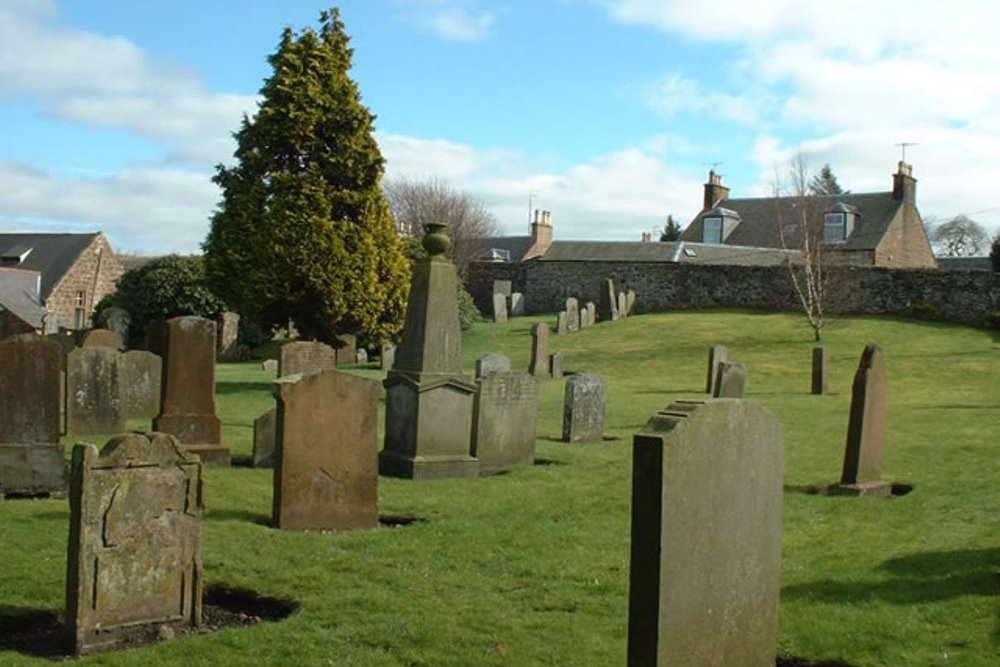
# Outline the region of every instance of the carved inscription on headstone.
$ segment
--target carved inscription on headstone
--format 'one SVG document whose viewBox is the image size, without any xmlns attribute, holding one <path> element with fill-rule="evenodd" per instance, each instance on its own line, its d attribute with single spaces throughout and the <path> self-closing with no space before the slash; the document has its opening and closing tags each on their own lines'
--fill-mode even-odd
<svg viewBox="0 0 1000 667">
<path fill-rule="evenodd" d="M 161 389 L 162 359 L 157 355 L 147 351 L 131 350 L 122 355 L 121 361 L 122 381 L 126 414 L 127 418 L 145 418 L 152 419 L 158 413 L 160 401 Z"/>
<path fill-rule="evenodd" d="M 278 365 L 278 372 L 279 376 L 298 374 L 309 374 L 334 369 L 337 364 L 336 350 L 332 347 L 321 342 L 305 341 L 296 341 L 283 345 L 280 349 L 280 359 Z"/>
<path fill-rule="evenodd" d="M 602 376 L 594 374 L 576 374 L 567 378 L 565 386 L 563 424 L 562 440 L 566 442 L 587 441 L 598 441 L 602 439 L 607 385 Z"/>
<path fill-rule="evenodd" d="M 527 372 L 493 372 L 477 380 L 477 391 L 474 402 L 472 455 L 478 458 L 480 474 L 492 474 L 509 465 L 530 465 L 534 460 L 538 396 L 538 380 Z"/>
<path fill-rule="evenodd" d="M 122 355 L 118 350 L 108 347 L 79 347 L 67 354 L 66 383 L 66 432 L 74 435 L 115 434 L 125 430 L 126 411 L 121 363 Z"/>
</svg>

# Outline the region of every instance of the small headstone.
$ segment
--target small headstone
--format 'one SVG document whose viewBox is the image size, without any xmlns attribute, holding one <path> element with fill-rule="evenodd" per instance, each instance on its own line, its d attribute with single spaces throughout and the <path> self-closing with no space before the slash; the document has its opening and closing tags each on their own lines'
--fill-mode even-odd
<svg viewBox="0 0 1000 667">
<path fill-rule="evenodd" d="M 706 382 L 706 393 L 714 396 L 715 385 L 718 375 L 718 369 L 719 365 L 727 360 L 728 351 L 725 345 L 717 345 L 709 348 L 708 363 L 708 368 Z"/>
<path fill-rule="evenodd" d="M 375 381 L 334 370 L 316 374 L 284 376 L 276 381 L 278 403 L 276 452 L 272 517 L 275 527 L 291 530 L 340 530 L 372 528 L 378 525 L 377 501 L 378 455 L 377 427 L 379 384 Z"/>
<path fill-rule="evenodd" d="M 277 370 L 279 376 L 299 374 L 309 374 L 334 369 L 337 364 L 337 354 L 334 348 L 323 343 L 308 341 L 296 341 L 283 345 L 280 349 L 280 359 Z"/>
<path fill-rule="evenodd" d="M 580 317 L 578 301 L 575 297 L 566 298 L 565 305 L 565 309 L 567 321 L 567 328 L 570 333 L 580 330 Z"/>
<path fill-rule="evenodd" d="M 381 346 L 381 356 L 380 358 L 381 370 L 387 371 L 392 369 L 395 361 L 396 345 L 392 344 L 385 344 Z"/>
<path fill-rule="evenodd" d="M 833 494 L 883 497 L 891 495 L 891 484 L 881 480 L 881 469 L 886 400 L 886 375 L 884 359 L 879 347 L 872 345 L 865 348 L 853 381 L 850 414 L 841 482 L 830 489 Z"/>
<path fill-rule="evenodd" d="M 475 362 L 475 375 L 476 379 L 480 379 L 495 373 L 506 373 L 511 371 L 511 363 L 510 358 L 504 355 L 496 353 L 490 353 L 477 358 Z"/>
<path fill-rule="evenodd" d="M 352 334 L 342 334 L 336 337 L 336 343 L 335 347 L 336 353 L 336 363 L 338 366 L 356 363 L 357 337 Z"/>
<path fill-rule="evenodd" d="M 84 333 L 81 338 L 80 343 L 80 347 L 108 347 L 117 350 L 122 350 L 124 346 L 122 339 L 113 331 L 106 329 L 94 329 Z"/>
<path fill-rule="evenodd" d="M 724 362 L 719 365 L 713 397 L 718 398 L 744 398 L 746 379 L 746 369 L 744 364 L 732 362 Z"/>
<path fill-rule="evenodd" d="M 506 297 L 512 297 L 512 280 L 494 280 L 492 294 L 501 294 Z"/>
<path fill-rule="evenodd" d="M 272 408 L 258 417 L 254 421 L 252 463 L 254 467 L 273 467 L 274 461 L 277 421 L 277 408 Z"/>
<path fill-rule="evenodd" d="M 368 356 L 366 348 L 358 348 L 356 355 L 356 364 L 368 364 Z"/>
<path fill-rule="evenodd" d="M 123 397 L 127 418 L 143 418 L 152 419 L 159 411 L 161 388 L 162 360 L 158 355 L 142 350 L 130 350 L 123 354 L 120 361 L 122 377 Z"/>
<path fill-rule="evenodd" d="M 733 667 L 775 665 L 777 651 L 781 553 L 782 478 L 782 427 L 777 417 L 750 400 L 678 401 L 654 416 L 633 439 L 631 549 L 628 636 L 628 664 L 688 667 Z"/>
<path fill-rule="evenodd" d="M 523 316 L 525 312 L 525 302 L 524 295 L 520 292 L 512 292 L 510 299 L 510 317 L 519 316 Z"/>
<path fill-rule="evenodd" d="M 508 321 L 507 306 L 507 297 L 499 293 L 494 293 L 492 298 L 493 300 L 493 314 L 495 323 L 504 323 Z"/>
<path fill-rule="evenodd" d="M 127 311 L 119 307 L 112 306 L 104 309 L 99 314 L 97 320 L 100 327 L 104 329 L 110 330 L 116 334 L 121 341 L 127 344 L 129 340 L 129 333 L 131 321 L 131 316 Z"/>
<path fill-rule="evenodd" d="M 609 278 L 605 278 L 600 283 L 597 315 L 600 321 L 613 321 L 618 319 L 617 297 L 614 288 L 613 280 Z"/>
<path fill-rule="evenodd" d="M 552 379 L 560 379 L 564 377 L 563 360 L 563 352 L 555 352 L 550 354 L 549 361 L 550 374 Z"/>
<path fill-rule="evenodd" d="M 219 314 L 217 321 L 217 360 L 221 362 L 234 362 L 239 361 L 239 352 L 237 348 L 238 333 L 240 316 L 234 312 L 226 311 Z"/>
<path fill-rule="evenodd" d="M 66 593 L 66 621 L 68 648 L 77 655 L 114 647 L 121 636 L 142 624 L 162 624 L 173 627 L 195 627 L 201 624 L 203 578 L 201 553 L 202 465 L 197 457 L 184 452 L 173 437 L 162 433 L 120 435 L 110 440 L 100 452 L 93 445 L 76 445 L 73 452 L 70 503 L 70 533 Z"/>
<path fill-rule="evenodd" d="M 125 431 L 126 409 L 124 398 L 124 380 L 121 365 L 122 354 L 118 350 L 108 347 L 82 347 L 74 350 L 67 355 L 66 383 L 66 433 L 76 435 L 115 434 Z"/>
<path fill-rule="evenodd" d="M 279 369 L 279 364 L 278 360 L 274 359 L 264 359 L 261 364 L 261 369 L 268 372 L 277 374 Z"/>
<path fill-rule="evenodd" d="M 568 317 L 566 311 L 560 311 L 557 316 L 557 322 L 556 331 L 557 335 L 565 335 L 569 333 L 568 322 Z"/>
<path fill-rule="evenodd" d="M 542 322 L 535 324 L 532 328 L 532 345 L 529 369 L 529 373 L 536 377 L 546 377 L 550 375 L 549 364 L 548 342 L 550 329 L 547 323 Z"/>
<path fill-rule="evenodd" d="M 477 391 L 474 403 L 472 455 L 478 458 L 480 474 L 493 474 L 508 466 L 515 465 L 531 465 L 534 460 L 538 399 L 538 380 L 528 373 L 507 371 L 489 374 L 477 380 Z"/>
<path fill-rule="evenodd" d="M 628 309 L 626 295 L 624 292 L 619 292 L 617 298 L 617 304 L 618 308 L 619 318 L 623 319 L 628 316 Z"/>
<path fill-rule="evenodd" d="M 634 290 L 630 289 L 625 292 L 626 302 L 626 316 L 632 316 L 635 312 L 636 294 Z"/>
<path fill-rule="evenodd" d="M 566 380 L 565 387 L 562 440 L 566 442 L 589 441 L 598 441 L 602 439 L 607 386 L 605 381 L 600 375 L 579 373 L 571 376 Z"/>
<path fill-rule="evenodd" d="M 827 351 L 824 346 L 817 346 L 812 349 L 812 359 L 811 392 L 814 395 L 823 395 L 828 393 L 828 362 Z"/>
<path fill-rule="evenodd" d="M 589 302 L 580 309 L 580 328 L 582 329 L 590 327 L 594 324 L 594 317 L 592 308 L 594 303 Z"/>
</svg>

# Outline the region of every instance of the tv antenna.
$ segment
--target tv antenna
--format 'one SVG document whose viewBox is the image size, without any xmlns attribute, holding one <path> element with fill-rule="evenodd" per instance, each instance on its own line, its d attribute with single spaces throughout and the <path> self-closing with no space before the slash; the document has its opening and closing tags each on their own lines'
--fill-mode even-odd
<svg viewBox="0 0 1000 667">
<path fill-rule="evenodd" d="M 533 203 L 535 199 L 539 198 L 540 194 L 538 190 L 533 189 L 529 189 L 528 194 L 528 219 L 529 225 L 533 220 L 532 213 L 533 215 Z"/>
<path fill-rule="evenodd" d="M 905 156 L 906 148 L 910 146 L 917 146 L 921 144 L 914 142 L 899 142 L 894 145 L 901 147 L 901 161 L 905 163 L 906 159 Z"/>
<path fill-rule="evenodd" d="M 725 163 L 722 161 L 716 161 L 714 162 L 703 162 L 703 164 L 711 167 L 712 171 L 714 171 L 720 166 Z"/>
</svg>

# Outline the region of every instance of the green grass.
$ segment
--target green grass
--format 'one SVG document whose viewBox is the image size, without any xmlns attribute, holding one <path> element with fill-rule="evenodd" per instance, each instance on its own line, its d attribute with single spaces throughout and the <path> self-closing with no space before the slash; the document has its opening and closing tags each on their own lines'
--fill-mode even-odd
<svg viewBox="0 0 1000 667">
<path fill-rule="evenodd" d="M 153 665 L 624 665 L 627 616 L 631 437 L 653 412 L 678 398 L 702 395 L 708 345 L 725 343 L 731 359 L 749 365 L 748 395 L 779 415 L 785 430 L 785 480 L 780 653 L 816 660 L 841 660 L 863 667 L 946 665 L 993 666 L 1000 663 L 1000 346 L 987 332 L 954 326 L 877 318 L 839 318 L 827 327 L 831 395 L 809 396 L 810 334 L 800 316 L 735 312 L 650 314 L 551 339 L 551 349 L 564 351 L 567 370 L 602 373 L 609 381 L 606 432 L 621 439 L 595 444 L 559 444 L 563 382 L 545 382 L 540 393 L 537 455 L 548 463 L 489 478 L 424 482 L 380 478 L 380 513 L 417 516 L 425 521 L 401 528 L 342 534 L 287 533 L 260 525 L 271 509 L 271 471 L 239 468 L 206 471 L 207 515 L 203 526 L 206 580 L 299 600 L 301 609 L 285 621 L 194 637 L 133 651 L 84 658 L 81 665 Z M 67 529 L 65 500 L 0 502 L 0 615 L 62 607 Z M 836 481 L 840 473 L 851 382 L 862 348 L 869 343 L 881 344 L 886 356 L 889 386 L 884 478 L 914 485 L 913 493 L 890 500 L 836 498 L 805 494 L 806 487 Z M 218 405 L 225 440 L 238 458 L 250 456 L 253 418 L 272 405 L 267 374 L 255 363 L 218 367 Z M 492 351 L 507 353 L 516 367 L 527 368 L 532 317 L 501 325 L 478 325 L 465 335 L 464 364 L 470 371 L 476 356 Z M 0 651 L 0 665 L 46 664 L 43 659 Z"/>
</svg>

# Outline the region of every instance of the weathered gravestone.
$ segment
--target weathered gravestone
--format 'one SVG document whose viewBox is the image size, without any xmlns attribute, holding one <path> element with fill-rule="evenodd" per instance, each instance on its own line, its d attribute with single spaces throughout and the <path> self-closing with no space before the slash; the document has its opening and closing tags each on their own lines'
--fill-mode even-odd
<svg viewBox="0 0 1000 667">
<path fill-rule="evenodd" d="M 277 371 L 279 376 L 284 376 L 298 374 L 309 374 L 334 369 L 337 364 L 337 354 L 334 348 L 321 342 L 305 341 L 295 341 L 281 346 Z"/>
<path fill-rule="evenodd" d="M 344 530 L 376 527 L 378 521 L 377 507 L 378 455 L 377 424 L 379 387 L 377 382 L 331 369 L 318 374 L 284 376 L 276 381 L 277 409 L 277 431 L 272 519 L 275 527 L 291 530 Z"/>
<path fill-rule="evenodd" d="M 777 654 L 782 498 L 782 427 L 773 415 L 750 400 L 714 399 L 702 402 L 680 401 L 657 413 L 633 439 L 631 551 L 628 638 L 629 666 L 692 667 L 773 667 Z"/>
<path fill-rule="evenodd" d="M 381 356 L 380 358 L 381 370 L 386 371 L 391 370 L 394 366 L 396 350 L 396 345 L 392 344 L 385 344 L 381 346 Z"/>
<path fill-rule="evenodd" d="M 368 364 L 368 354 L 366 348 L 359 348 L 356 353 L 356 364 Z"/>
<path fill-rule="evenodd" d="M 507 304 L 507 297 L 502 294 L 494 293 L 492 297 L 493 313 L 495 323 L 504 323 L 508 321 Z"/>
<path fill-rule="evenodd" d="M 518 316 L 523 316 L 525 312 L 525 301 L 523 293 L 519 292 L 512 292 L 510 299 L 510 311 L 509 313 L 511 317 Z"/>
<path fill-rule="evenodd" d="M 531 331 L 532 339 L 532 344 L 529 368 L 529 373 L 536 377 L 547 377 L 549 374 L 549 368 L 548 343 L 550 327 L 547 323 L 542 322 L 534 324 Z"/>
<path fill-rule="evenodd" d="M 126 418 L 146 418 L 151 419 L 157 415 L 159 409 L 161 390 L 162 358 L 152 352 L 137 350 L 129 350 L 121 356 L 120 362 Z"/>
<path fill-rule="evenodd" d="M 549 361 L 550 375 L 552 379 L 560 379 L 564 377 L 563 361 L 564 357 L 562 352 L 555 352 L 550 354 Z"/>
<path fill-rule="evenodd" d="M 98 315 L 97 322 L 101 328 L 109 330 L 116 334 L 121 342 L 127 344 L 129 340 L 129 336 L 131 321 L 131 316 L 127 311 L 119 307 L 112 306 L 104 309 Z"/>
<path fill-rule="evenodd" d="M 276 408 L 272 408 L 258 417 L 254 421 L 252 463 L 253 467 L 273 467 L 276 444 L 277 414 Z"/>
<path fill-rule="evenodd" d="M 717 345 L 709 348 L 708 365 L 708 369 L 706 381 L 706 393 L 714 396 L 715 387 L 718 376 L 718 371 L 719 365 L 727 360 L 728 352 L 726 346 L 722 345 Z"/>
<path fill-rule="evenodd" d="M 569 333 L 568 322 L 568 315 L 565 311 L 561 311 L 557 314 L 557 318 L 556 331 L 557 335 L 565 335 Z"/>
<path fill-rule="evenodd" d="M 599 375 L 578 373 L 571 376 L 566 380 L 565 387 L 562 440 L 566 442 L 602 440 L 607 385 L 605 380 Z"/>
<path fill-rule="evenodd" d="M 583 329 L 592 326 L 595 322 L 595 313 L 596 307 L 593 302 L 588 302 L 580 309 L 580 328 Z"/>
<path fill-rule="evenodd" d="M 891 484 L 881 480 L 881 468 L 886 400 L 886 375 L 884 358 L 879 347 L 872 345 L 865 348 L 853 381 L 849 422 L 841 482 L 830 489 L 831 493 L 839 495 L 886 497 L 891 495 Z"/>
<path fill-rule="evenodd" d="M 490 353 L 477 358 L 475 362 L 475 378 L 479 379 L 494 373 L 511 372 L 511 363 L 510 358 L 505 355 L 494 353 Z"/>
<path fill-rule="evenodd" d="M 636 294 L 634 290 L 630 289 L 625 292 L 626 312 L 626 316 L 631 316 L 635 314 L 635 310 Z"/>
<path fill-rule="evenodd" d="M 336 337 L 336 343 L 335 348 L 337 365 L 346 365 L 356 363 L 357 353 L 357 337 L 352 334 L 342 334 Z"/>
<path fill-rule="evenodd" d="M 217 359 L 221 362 L 233 362 L 241 360 L 237 342 L 240 317 L 236 312 L 225 311 L 219 314 L 217 321 Z"/>
<path fill-rule="evenodd" d="M 626 296 L 625 292 L 619 292 L 617 298 L 617 306 L 620 319 L 624 319 L 629 315 Z"/>
<path fill-rule="evenodd" d="M 266 372 L 278 374 L 279 372 L 279 361 L 275 359 L 264 359 L 261 364 L 261 369 Z"/>
<path fill-rule="evenodd" d="M 108 329 L 93 329 L 84 333 L 80 340 L 80 347 L 107 347 L 116 350 L 120 350 L 124 348 L 123 340 L 115 332 Z"/>
<path fill-rule="evenodd" d="M 567 322 L 566 324 L 568 332 L 577 332 L 580 328 L 580 313 L 578 300 L 574 297 L 568 297 L 565 302 L 565 309 Z"/>
<path fill-rule="evenodd" d="M 597 305 L 597 314 L 600 321 L 613 321 L 618 319 L 619 315 L 617 305 L 617 298 L 614 289 L 613 279 L 607 278 L 601 281 L 599 289 L 599 297 Z"/>
<path fill-rule="evenodd" d="M 93 445 L 76 445 L 73 450 L 66 594 L 66 623 L 68 649 L 77 655 L 114 647 L 120 636 L 138 624 L 197 626 L 201 624 L 203 578 L 201 557 L 202 465 L 197 457 L 183 451 L 174 437 L 161 433 L 120 435 L 110 440 L 100 452 Z"/>
<path fill-rule="evenodd" d="M 166 333 L 161 382 L 161 406 L 159 414 L 153 419 L 153 429 L 175 436 L 185 451 L 199 455 L 204 464 L 230 466 L 230 451 L 220 444 L 220 421 L 215 412 L 215 323 L 208 319 L 192 316 L 171 318 L 166 323 Z"/>
<path fill-rule="evenodd" d="M 107 347 L 80 347 L 69 353 L 66 360 L 66 430 L 68 434 L 78 435 L 115 434 L 125 431 L 126 412 L 122 367 L 122 355 L 118 350 Z"/>
<path fill-rule="evenodd" d="M 396 363 L 384 383 L 386 390 L 386 414 L 385 443 L 379 457 L 380 474 L 416 479 L 474 476 L 478 475 L 478 462 L 471 454 L 472 403 L 476 385 L 462 372 L 460 331 L 457 298 L 457 278 L 454 266 L 445 256 L 451 241 L 444 232 L 445 224 L 427 224 L 422 244 L 429 254 L 414 264 L 402 340 L 397 351 Z"/>
<path fill-rule="evenodd" d="M 714 389 L 713 397 L 718 398 L 744 398 L 747 374 L 745 365 L 741 363 L 729 362 L 722 362 L 718 368 L 717 377 Z"/>
<path fill-rule="evenodd" d="M 512 280 L 494 280 L 493 285 L 492 294 L 500 294 L 507 298 L 512 296 Z"/>
<path fill-rule="evenodd" d="M 477 391 L 474 403 L 472 453 L 479 461 L 480 475 L 494 474 L 509 465 L 531 465 L 534 460 L 538 397 L 538 380 L 529 373 L 511 371 L 489 373 L 477 380 Z"/>
<path fill-rule="evenodd" d="M 63 352 L 58 344 L 47 338 L 29 334 L 22 336 L 13 336 L 0 340 L 0 498 L 9 495 L 63 494 L 67 490 L 63 448 L 60 442 L 60 369 L 63 362 Z"/>
<path fill-rule="evenodd" d="M 823 395 L 828 393 L 828 357 L 826 348 L 823 346 L 817 346 L 812 349 L 812 359 L 811 392 L 814 395 Z"/>
</svg>

